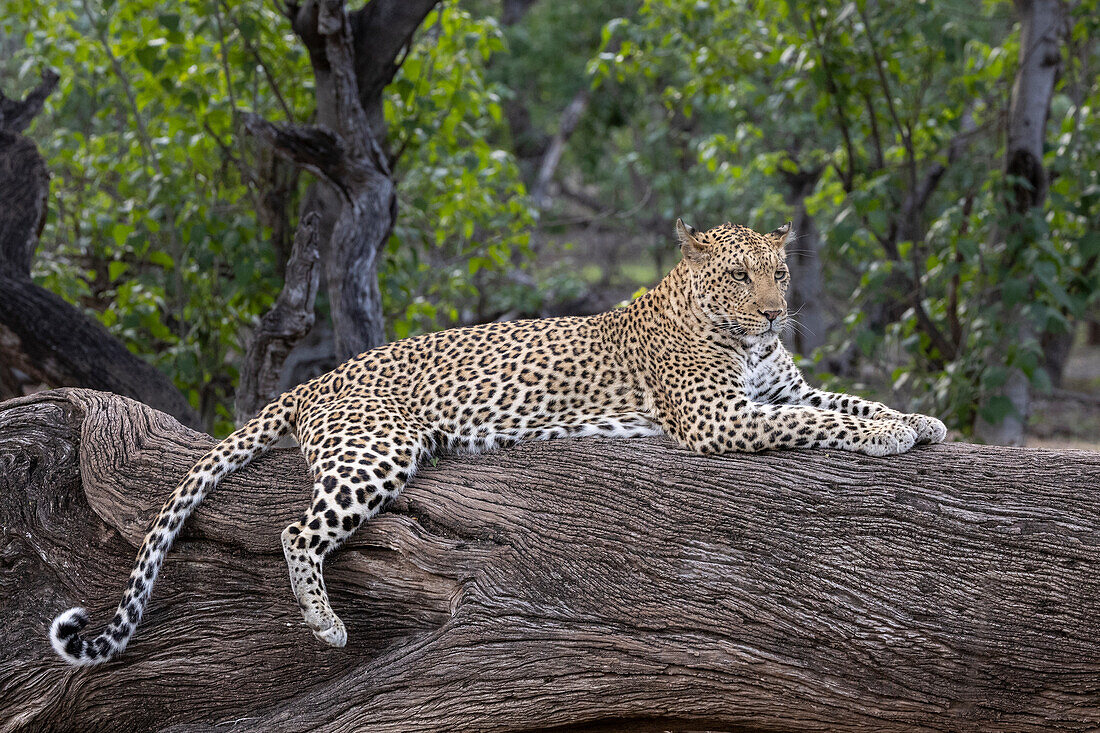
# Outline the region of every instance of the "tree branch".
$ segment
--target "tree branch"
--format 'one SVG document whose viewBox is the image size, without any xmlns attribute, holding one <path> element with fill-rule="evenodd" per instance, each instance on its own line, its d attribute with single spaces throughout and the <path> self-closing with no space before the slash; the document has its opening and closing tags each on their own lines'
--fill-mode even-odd
<svg viewBox="0 0 1100 733">
<path fill-rule="evenodd" d="M 902 262 L 898 242 L 904 241 L 915 242 L 920 239 L 921 220 L 928 201 L 938 186 L 948 168 L 960 158 L 968 145 L 976 136 L 977 129 L 971 111 L 967 110 L 962 117 L 961 128 L 948 145 L 945 162 L 933 161 L 920 183 L 910 189 L 903 201 L 897 214 L 891 221 L 889 234 L 884 241 L 889 243 L 887 253 L 895 262 Z M 951 339 L 932 321 L 923 304 L 923 288 L 920 277 L 920 263 L 917 248 L 913 247 L 911 257 L 913 277 L 909 279 L 909 303 L 913 307 L 919 326 L 928 336 L 941 358 L 935 361 L 936 367 L 955 358 L 961 345 L 957 340 Z"/>
<path fill-rule="evenodd" d="M 885 73 L 884 63 L 870 27 L 870 20 L 865 7 L 857 2 L 856 6 L 862 20 L 864 33 L 867 39 L 875 64 L 875 68 L 890 115 L 898 131 L 906 151 L 907 168 L 909 172 L 909 188 L 915 187 L 917 174 L 915 150 L 912 141 L 912 132 L 908 124 L 903 124 L 897 111 L 894 102 L 891 87 Z"/>
<path fill-rule="evenodd" d="M 0 90 L 0 130 L 4 130 L 14 133 L 21 133 L 42 110 L 45 100 L 57 87 L 59 80 L 59 75 L 51 69 L 46 69 L 41 72 L 41 82 L 20 101 L 9 99 Z"/>
<path fill-rule="evenodd" d="M 355 68 L 359 99 L 364 109 L 370 109 L 377 101 L 400 67 L 397 59 L 403 48 L 410 47 L 414 34 L 430 11 L 439 4 L 439 0 L 373 0 L 349 15 L 354 43 Z"/>
<path fill-rule="evenodd" d="M 319 284 L 319 272 L 316 266 L 320 258 L 318 245 L 320 216 L 316 211 L 309 211 L 300 221 L 286 269 L 283 288 L 274 305 L 262 318 L 249 346 L 240 371 L 240 380 L 235 402 L 235 417 L 237 425 L 241 425 L 256 414 L 260 409 L 278 395 L 283 365 L 291 350 L 312 328 L 314 321 L 314 302 Z"/>
<path fill-rule="evenodd" d="M 240 37 L 246 48 L 260 67 L 288 122 L 294 122 L 294 115 L 286 101 L 268 65 L 253 43 L 243 31 L 239 22 L 230 11 L 229 3 L 225 0 L 219 0 L 227 15 L 237 29 Z"/>
<path fill-rule="evenodd" d="M 819 29 L 815 18 L 816 8 L 811 8 L 808 15 L 815 43 L 817 47 L 825 76 L 826 90 L 830 97 L 835 115 L 843 138 L 848 159 L 847 171 L 835 166 L 841 178 L 845 192 L 849 192 L 853 190 L 855 158 L 854 147 L 851 137 L 847 116 L 844 111 L 844 106 L 839 97 L 839 90 L 831 70 L 831 64 L 826 54 L 824 44 L 819 34 Z"/>
<path fill-rule="evenodd" d="M 185 398 L 168 378 L 151 365 L 133 354 L 99 324 L 54 294 L 32 283 L 29 279 L 15 278 L 0 274 L 0 325 L 3 331 L 5 357 L 2 361 L 9 363 L 9 355 L 14 352 L 35 370 L 32 374 L 51 386 L 78 385 L 129 396 L 168 412 L 187 424 L 197 426 L 200 420 Z"/>
<path fill-rule="evenodd" d="M 944 162 L 934 161 L 928 168 L 924 177 L 918 185 L 913 188 L 902 203 L 903 218 L 918 215 L 924 210 L 930 197 L 951 165 L 957 162 L 971 142 L 977 137 L 977 133 L 981 132 L 975 123 L 971 109 L 966 109 L 963 114 L 959 131 L 951 140 L 947 148 Z"/>
<path fill-rule="evenodd" d="M 591 89 L 586 85 L 577 92 L 561 114 L 559 128 L 552 138 L 540 166 L 531 194 L 532 198 L 540 208 L 548 208 L 550 203 L 549 188 L 569 138 L 579 123 L 588 105 L 591 95 Z"/>
<path fill-rule="evenodd" d="M 346 174 L 346 155 L 340 139 L 330 130 L 322 126 L 283 125 L 272 123 L 253 113 L 242 113 L 245 130 L 267 144 L 280 156 L 302 167 L 339 190 L 344 190 L 343 178 Z"/>
<path fill-rule="evenodd" d="M 883 146 L 878 125 L 877 116 L 869 93 L 864 90 L 860 95 L 863 100 L 870 124 L 875 153 L 875 169 L 877 170 L 885 168 L 885 159 Z"/>
</svg>

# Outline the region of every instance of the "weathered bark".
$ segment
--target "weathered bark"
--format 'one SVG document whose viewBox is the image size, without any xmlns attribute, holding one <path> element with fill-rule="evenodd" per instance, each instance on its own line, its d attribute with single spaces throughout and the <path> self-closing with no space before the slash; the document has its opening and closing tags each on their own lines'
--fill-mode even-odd
<svg viewBox="0 0 1100 733">
<path fill-rule="evenodd" d="M 240 380 L 235 399 L 235 421 L 239 427 L 258 413 L 260 409 L 279 394 L 283 367 L 290 352 L 298 342 L 306 336 L 314 324 L 314 303 L 319 283 L 319 274 L 315 267 L 320 256 L 317 247 L 319 215 L 310 211 L 300 222 L 284 275 L 284 286 L 274 305 L 263 317 L 253 335 L 240 371 Z"/>
<path fill-rule="evenodd" d="M 0 90 L 0 128 L 13 133 L 20 133 L 24 131 L 41 111 L 46 100 L 56 88 L 60 78 L 56 72 L 51 69 L 46 69 L 41 74 L 41 82 L 25 96 L 23 100 L 15 100 L 9 98 Z"/>
<path fill-rule="evenodd" d="M 336 342 L 337 359 L 343 360 L 385 341 L 381 294 L 377 282 L 378 259 L 391 233 L 396 216 L 397 197 L 389 159 L 383 148 L 386 132 L 382 92 L 399 67 L 399 55 L 410 43 L 414 32 L 438 0 L 373 0 L 349 15 L 342 0 L 307 0 L 285 6 L 294 30 L 308 50 L 314 74 L 317 103 L 316 127 L 333 138 L 328 167 L 302 157 L 303 150 L 291 151 L 276 145 L 275 150 L 316 173 L 323 170 L 322 183 L 307 194 L 307 208 L 321 213 L 320 242 Z"/>
<path fill-rule="evenodd" d="M 1022 242 L 1023 228 L 1018 224 L 1033 209 L 1044 205 L 1048 188 L 1047 173 L 1043 164 L 1043 151 L 1051 100 L 1062 61 L 1062 49 L 1066 32 L 1064 13 L 1066 8 L 1061 0 L 1014 0 L 1021 25 L 1019 63 L 1011 96 L 1007 135 L 1005 177 L 1019 182 L 1012 185 L 1011 199 L 1007 204 L 1009 223 L 1007 235 L 1011 239 L 1001 266 L 1006 269 L 1016 267 L 1028 243 Z M 1020 368 L 1011 367 L 1000 393 L 1008 398 L 1014 411 L 997 423 L 990 423 L 979 417 L 975 425 L 975 435 L 984 442 L 1002 445 L 1020 445 L 1024 442 L 1026 425 L 1030 412 L 1030 380 Z M 1007 353 L 1008 342 L 1027 342 L 1036 339 L 1035 328 L 1017 307 L 1009 321 L 1020 324 L 999 351 Z"/>
<path fill-rule="evenodd" d="M 44 101 L 57 86 L 58 76 L 47 70 L 39 86 L 20 103 L 0 95 L 0 398 L 20 394 L 27 379 L 53 386 L 74 385 L 111 391 L 130 396 L 170 413 L 191 426 L 200 422 L 187 400 L 165 375 L 132 353 L 99 324 L 57 296 L 34 284 L 30 277 L 33 254 L 46 217 L 50 173 L 34 142 L 19 134 L 41 109 Z"/>
<path fill-rule="evenodd" d="M 660 440 L 559 440 L 426 466 L 397 501 L 325 564 L 328 587 L 349 630 L 348 648 L 322 648 L 304 627 L 287 582 L 278 533 L 306 504 L 311 483 L 297 450 L 277 450 L 230 479 L 197 511 L 161 576 L 145 621 L 122 659 L 94 669 L 67 669 L 47 647 L 46 627 L 55 612 L 80 602 L 101 619 L 114 606 L 146 524 L 172 486 L 214 441 L 130 400 L 85 390 L 62 390 L 0 404 L 0 513 L 5 641 L 0 653 L 0 731 L 565 730 L 808 730 L 1071 731 L 1100 726 L 1100 506 L 1094 498 L 1100 455 L 946 444 L 887 459 L 815 450 L 704 458 Z"/>
</svg>

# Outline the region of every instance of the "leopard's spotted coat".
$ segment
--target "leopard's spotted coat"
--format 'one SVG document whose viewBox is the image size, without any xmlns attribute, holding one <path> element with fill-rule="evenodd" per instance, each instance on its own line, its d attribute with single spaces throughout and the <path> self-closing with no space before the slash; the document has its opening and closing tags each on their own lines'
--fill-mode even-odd
<svg viewBox="0 0 1100 733">
<path fill-rule="evenodd" d="M 881 456 L 904 452 L 918 442 L 940 442 L 947 431 L 938 419 L 893 411 L 880 403 L 809 387 L 778 338 L 787 318 L 784 296 L 789 282 L 784 249 L 790 236 L 789 224 L 765 236 L 731 223 L 701 233 L 677 221 L 683 259 L 660 284 L 627 307 L 596 316 L 517 321 L 450 330 L 398 341 L 368 351 L 284 395 L 209 452 L 188 474 L 164 506 L 144 540 L 118 610 L 104 631 L 90 640 L 79 635 L 88 618 L 81 608 L 70 609 L 54 619 L 50 638 L 56 651 L 71 664 L 97 664 L 122 652 L 140 620 L 161 564 L 183 522 L 218 481 L 272 447 L 285 433 L 294 432 L 316 480 L 308 510 L 281 533 L 292 586 L 307 623 L 319 639 L 335 647 L 346 644 L 346 628 L 330 607 L 322 575 L 322 560 L 400 491 L 424 459 L 445 450 L 476 451 L 526 440 L 593 435 L 628 437 L 665 433 L 684 446 L 705 453 L 791 448 L 833 448 Z"/>
</svg>

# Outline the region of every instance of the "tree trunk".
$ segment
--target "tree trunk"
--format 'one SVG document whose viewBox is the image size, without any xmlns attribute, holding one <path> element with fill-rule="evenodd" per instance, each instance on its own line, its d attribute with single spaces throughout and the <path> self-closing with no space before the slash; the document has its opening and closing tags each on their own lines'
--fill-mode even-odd
<svg viewBox="0 0 1100 733">
<path fill-rule="evenodd" d="M 1044 361 L 1044 367 L 1050 379 L 1051 385 L 1055 388 L 1063 387 L 1065 372 L 1077 333 L 1074 327 L 1062 332 L 1045 332 L 1041 338 L 1041 345 Z"/>
<path fill-rule="evenodd" d="M 1019 223 L 1032 209 L 1044 206 L 1048 188 L 1047 173 L 1043 164 L 1043 151 L 1051 100 L 1061 64 L 1062 47 L 1066 30 L 1063 0 L 1014 0 L 1021 25 L 1019 65 L 1013 87 L 1009 113 L 1005 173 L 1006 179 L 1019 181 L 1012 186 L 1012 199 L 1007 205 L 1010 222 L 1009 237 L 1018 240 L 1007 248 L 1002 269 L 1016 268 L 1023 248 L 1031 243 L 1019 241 L 1024 235 Z M 1026 425 L 1030 412 L 1030 385 L 1028 377 L 1018 367 L 1011 367 L 1001 392 L 1011 403 L 1014 411 L 995 424 L 980 418 L 975 422 L 975 435 L 984 442 L 1003 445 L 1019 445 L 1024 442 Z M 1033 326 L 1018 308 L 1009 321 L 1020 326 L 1005 339 L 1016 343 L 1032 341 L 1038 337 Z M 1000 351 L 1008 353 L 1008 343 Z"/>
<path fill-rule="evenodd" d="M 373 0 L 349 15 L 342 0 L 307 0 L 285 6 L 294 30 L 308 50 L 315 78 L 318 128 L 335 137 L 329 160 L 315 160 L 302 146 L 295 150 L 277 146 L 276 151 L 321 177 L 323 183 L 309 191 L 306 208 L 321 213 L 320 238 L 325 277 L 334 328 L 336 357 L 342 361 L 385 341 L 381 293 L 378 284 L 378 261 L 391 233 L 396 216 L 396 191 L 389 159 L 384 147 L 386 132 L 382 92 L 399 68 L 398 55 L 410 45 L 414 32 L 438 0 Z"/>
<path fill-rule="evenodd" d="M 47 213 L 49 172 L 33 141 L 19 134 L 41 110 L 45 100 L 57 85 L 58 75 L 47 70 L 39 86 L 20 103 L 0 95 L 0 398 L 22 393 L 25 381 L 54 386 L 75 385 L 111 391 L 130 396 L 166 411 L 189 425 L 198 425 L 200 420 L 186 399 L 165 375 L 132 353 L 98 323 L 56 295 L 34 284 L 31 278 L 32 259 Z"/>
<path fill-rule="evenodd" d="M 128 399 L 85 390 L 62 390 L 0 403 L 0 526 L 4 527 L 0 584 L 6 632 L 0 663 L 0 731 L 256 731 L 805 730 L 1072 731 L 1100 726 L 1100 508 L 1094 494 L 1100 454 L 942 444 L 883 460 L 843 452 L 791 451 L 704 458 L 659 439 L 550 441 L 424 467 L 401 497 L 326 564 L 329 591 L 350 632 L 348 647 L 337 651 L 317 644 L 303 624 L 287 581 L 278 532 L 307 504 L 311 480 L 297 450 L 276 450 L 227 481 L 194 515 L 161 576 L 144 623 L 122 658 L 101 667 L 72 670 L 56 659 L 45 638 L 54 613 L 80 602 L 101 620 L 114 607 L 145 527 L 167 493 L 214 441 Z"/>
<path fill-rule="evenodd" d="M 591 98 L 591 90 L 587 84 L 576 93 L 561 115 L 558 130 L 553 136 L 541 162 L 531 193 L 531 198 L 541 209 L 548 209 L 552 203 L 552 197 L 550 191 L 553 179 L 569 139 L 584 115 Z"/>
</svg>

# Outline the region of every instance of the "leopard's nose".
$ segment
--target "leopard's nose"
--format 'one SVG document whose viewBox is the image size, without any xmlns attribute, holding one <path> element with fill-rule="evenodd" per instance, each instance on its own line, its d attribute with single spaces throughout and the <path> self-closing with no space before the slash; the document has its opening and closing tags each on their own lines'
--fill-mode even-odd
<svg viewBox="0 0 1100 733">
<path fill-rule="evenodd" d="M 760 314 L 766 317 L 769 321 L 773 321 L 777 319 L 783 313 L 783 309 L 777 309 L 775 310 L 759 310 Z"/>
</svg>

